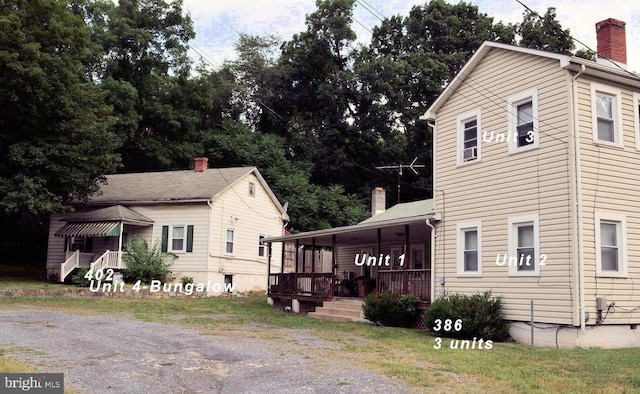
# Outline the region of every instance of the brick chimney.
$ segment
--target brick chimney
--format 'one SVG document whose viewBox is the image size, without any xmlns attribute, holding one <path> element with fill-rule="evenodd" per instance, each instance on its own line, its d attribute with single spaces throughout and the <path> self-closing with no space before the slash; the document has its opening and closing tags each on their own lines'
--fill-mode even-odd
<svg viewBox="0 0 640 394">
<path fill-rule="evenodd" d="M 195 165 L 194 168 L 196 172 L 203 172 L 207 169 L 208 165 L 208 158 L 204 157 L 196 157 L 194 160 Z"/>
<path fill-rule="evenodd" d="M 626 37 L 625 22 L 610 18 L 596 23 L 597 45 L 597 63 L 612 65 L 606 58 L 626 69 L 627 60 L 626 47 Z"/>
<path fill-rule="evenodd" d="M 372 217 L 384 212 L 386 208 L 386 194 L 385 190 L 381 187 L 376 187 L 372 192 L 371 213 Z"/>
</svg>

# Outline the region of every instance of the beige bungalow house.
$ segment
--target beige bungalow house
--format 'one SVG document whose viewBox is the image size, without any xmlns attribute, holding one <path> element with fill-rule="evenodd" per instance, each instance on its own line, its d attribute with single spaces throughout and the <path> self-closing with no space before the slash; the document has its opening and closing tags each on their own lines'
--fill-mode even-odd
<svg viewBox="0 0 640 394">
<path fill-rule="evenodd" d="M 76 267 L 92 265 L 95 269 L 125 269 L 122 258 L 123 246 L 135 238 L 142 238 L 150 244 L 160 242 L 163 251 L 175 253 L 178 257 L 170 268 L 177 281 L 184 276 L 193 278 L 196 284 L 221 284 L 216 288 L 224 288 L 225 283 L 232 285 L 236 292 L 266 290 L 267 271 L 276 272 L 280 267 L 280 250 L 276 245 L 272 251 L 262 241 L 265 237 L 282 235 L 288 216 L 256 167 L 220 168 L 207 168 L 207 158 L 196 158 L 194 170 L 120 174 L 108 175 L 106 184 L 102 186 L 100 192 L 85 203 L 75 205 L 76 212 L 51 215 L 48 244 L 47 269 L 50 275 L 57 275 L 62 282 Z M 272 268 L 267 268 L 270 253 L 275 254 Z"/>
<path fill-rule="evenodd" d="M 640 278 L 640 76 L 626 70 L 625 22 L 608 19 L 596 24 L 598 43 L 598 61 L 489 42 L 485 42 L 424 115 L 433 126 L 434 176 L 434 211 L 442 213 L 442 220 L 437 223 L 434 269 L 439 294 L 483 292 L 487 290 L 504 297 L 506 319 L 512 321 L 511 336 L 521 341 L 529 343 L 533 329 L 535 345 L 559 347 L 640 347 L 640 292 L 636 286 Z"/>
</svg>

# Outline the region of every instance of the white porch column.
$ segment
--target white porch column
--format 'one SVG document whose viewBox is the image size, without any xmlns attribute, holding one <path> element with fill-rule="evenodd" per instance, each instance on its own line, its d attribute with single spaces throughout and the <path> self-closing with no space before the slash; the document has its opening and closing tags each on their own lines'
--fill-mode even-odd
<svg viewBox="0 0 640 394">
<path fill-rule="evenodd" d="M 117 264 L 118 268 L 122 268 L 122 244 L 124 228 L 124 223 L 122 220 L 120 223 L 120 228 L 118 244 L 118 259 Z"/>
</svg>

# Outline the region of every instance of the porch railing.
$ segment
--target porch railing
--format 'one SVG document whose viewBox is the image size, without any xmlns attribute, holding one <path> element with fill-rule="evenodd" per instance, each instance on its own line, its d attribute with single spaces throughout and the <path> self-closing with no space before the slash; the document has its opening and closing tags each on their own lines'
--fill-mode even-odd
<svg viewBox="0 0 640 394">
<path fill-rule="evenodd" d="M 269 294 L 298 295 L 320 297 L 330 297 L 334 295 L 333 281 L 334 275 L 331 273 L 278 273 L 269 275 Z"/>
<path fill-rule="evenodd" d="M 79 251 L 77 250 L 71 254 L 64 263 L 61 264 L 59 279 L 63 283 L 66 276 L 79 266 L 80 259 L 79 258 Z"/>
<path fill-rule="evenodd" d="M 406 270 L 380 270 L 377 274 L 377 288 L 380 293 L 388 291 L 398 294 L 409 294 L 418 297 L 424 301 L 430 300 L 431 294 L 431 269 L 408 269 Z"/>
<path fill-rule="evenodd" d="M 90 264 L 90 269 L 94 271 L 98 270 L 102 270 L 110 268 L 113 269 L 120 269 L 125 268 L 121 261 L 120 252 L 116 251 L 111 251 L 107 250 L 97 259 Z"/>
</svg>

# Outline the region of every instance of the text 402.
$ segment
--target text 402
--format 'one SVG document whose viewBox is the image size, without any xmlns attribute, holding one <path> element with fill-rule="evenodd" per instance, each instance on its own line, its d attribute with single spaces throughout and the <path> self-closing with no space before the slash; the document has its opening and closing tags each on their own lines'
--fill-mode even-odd
<svg viewBox="0 0 640 394">
<path fill-rule="evenodd" d="M 448 319 L 444 320 L 444 322 L 440 319 L 436 319 L 434 322 L 435 326 L 431 329 L 436 332 L 442 331 L 449 332 L 453 331 L 454 332 L 458 332 L 462 330 L 462 326 L 463 322 L 462 319 L 456 319 L 454 322 L 452 319 Z"/>
</svg>

